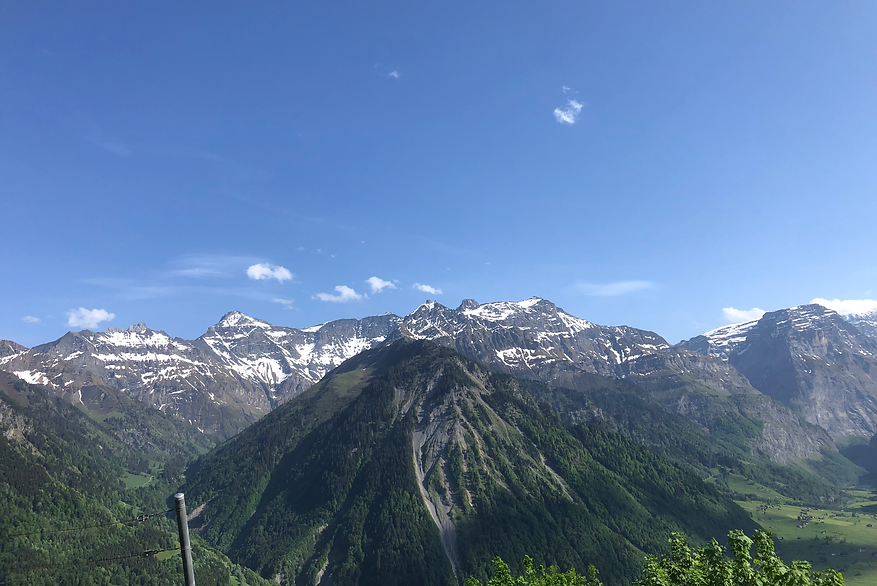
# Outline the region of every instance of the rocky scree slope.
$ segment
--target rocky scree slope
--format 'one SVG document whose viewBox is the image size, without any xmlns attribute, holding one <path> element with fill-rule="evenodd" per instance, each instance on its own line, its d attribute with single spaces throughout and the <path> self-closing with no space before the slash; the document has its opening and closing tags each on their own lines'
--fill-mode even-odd
<svg viewBox="0 0 877 586">
<path fill-rule="evenodd" d="M 836 439 L 858 436 L 870 437 L 877 433 L 877 339 L 865 334 L 850 320 L 823 306 L 812 304 L 767 313 L 757 321 L 723 327 L 681 343 L 682 347 L 724 360 L 743 374 L 757 389 L 792 408 L 809 422 L 820 426 Z"/>
</svg>

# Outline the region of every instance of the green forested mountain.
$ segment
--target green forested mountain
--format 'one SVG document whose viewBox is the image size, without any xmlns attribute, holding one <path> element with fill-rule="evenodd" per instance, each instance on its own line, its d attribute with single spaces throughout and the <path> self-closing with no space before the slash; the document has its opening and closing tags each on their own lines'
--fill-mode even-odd
<svg viewBox="0 0 877 586">
<path fill-rule="evenodd" d="M 155 557 L 141 557 L 145 550 L 172 550 L 178 546 L 174 522 L 164 512 L 187 458 L 198 445 L 181 441 L 182 447 L 172 448 L 174 440 L 185 440 L 185 431 L 161 415 L 146 414 L 138 423 L 136 405 L 111 411 L 117 415 L 101 422 L 89 417 L 85 411 L 5 373 L 0 373 L 0 585 L 112 584 L 167 585 L 180 583 L 181 573 L 179 558 L 170 551 Z M 198 542 L 195 555 L 199 584 L 227 584 L 231 576 L 241 576 L 248 584 L 262 584 L 257 576 L 230 563 L 223 555 Z M 119 523 L 150 513 L 159 513 L 142 521 Z"/>
<path fill-rule="evenodd" d="M 548 563 L 584 570 L 589 563 L 597 566 L 608 583 L 627 584 L 638 575 L 645 552 L 662 552 L 670 531 L 681 530 L 702 541 L 737 528 L 752 529 L 756 526 L 745 512 L 684 467 L 605 427 L 564 421 L 548 406 L 538 402 L 526 383 L 492 372 L 450 350 L 427 342 L 401 340 L 353 358 L 294 401 L 281 407 L 204 458 L 188 471 L 185 490 L 192 506 L 200 505 L 201 534 L 235 559 L 265 575 L 300 584 L 454 584 L 456 576 L 485 576 L 493 556 L 519 561 L 527 553 Z"/>
</svg>

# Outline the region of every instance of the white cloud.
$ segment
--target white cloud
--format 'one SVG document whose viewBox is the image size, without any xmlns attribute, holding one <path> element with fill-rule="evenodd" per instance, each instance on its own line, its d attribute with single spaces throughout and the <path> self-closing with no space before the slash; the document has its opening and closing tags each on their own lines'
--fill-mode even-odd
<svg viewBox="0 0 877 586">
<path fill-rule="evenodd" d="M 589 295 L 603 297 L 622 295 L 642 290 L 651 289 L 656 286 L 653 282 L 641 280 L 630 280 L 604 284 L 582 283 L 577 283 L 576 287 L 583 292 Z"/>
<path fill-rule="evenodd" d="M 260 280 L 275 279 L 280 282 L 293 279 L 294 275 L 287 269 L 281 266 L 276 266 L 268 263 L 264 264 L 259 263 L 251 266 L 247 269 L 246 273 L 249 278 L 255 280 Z"/>
<path fill-rule="evenodd" d="M 294 309 L 294 304 L 292 299 L 274 298 L 273 297 L 272 302 L 277 303 L 283 305 L 287 309 Z"/>
<path fill-rule="evenodd" d="M 760 319 L 766 312 L 758 307 L 746 310 L 739 309 L 732 307 L 728 307 L 722 309 L 724 319 L 730 324 L 747 322 Z"/>
<path fill-rule="evenodd" d="M 372 293 L 377 293 L 381 292 L 384 288 L 391 289 L 397 289 L 396 285 L 392 282 L 383 280 L 375 276 L 372 276 L 364 282 L 368 283 L 371 288 Z"/>
<path fill-rule="evenodd" d="M 115 314 L 110 313 L 103 309 L 93 309 L 89 310 L 81 307 L 80 308 L 71 310 L 67 312 L 68 320 L 67 325 L 70 327 L 80 327 L 89 329 L 96 328 L 101 322 L 110 321 L 115 318 Z"/>
<path fill-rule="evenodd" d="M 442 290 L 438 289 L 426 284 L 414 283 L 413 288 L 429 294 L 440 295 L 442 294 Z"/>
<path fill-rule="evenodd" d="M 575 123 L 584 105 L 576 100 L 572 99 L 569 99 L 566 106 L 557 108 L 554 111 L 554 115 L 558 123 L 571 125 Z"/>
<path fill-rule="evenodd" d="M 331 302 L 342 303 L 361 300 L 363 296 L 355 292 L 355 290 L 345 285 L 339 285 L 334 288 L 337 294 L 321 293 L 316 294 L 316 298 L 326 302 Z"/>
<path fill-rule="evenodd" d="M 37 323 L 41 321 L 40 318 L 28 315 L 22 317 L 22 320 L 27 323 Z"/>
<path fill-rule="evenodd" d="M 401 72 L 390 65 L 380 63 L 376 63 L 374 67 L 379 76 L 397 79 L 401 78 Z"/>
<path fill-rule="evenodd" d="M 568 86 L 564 85 L 562 87 L 562 91 L 565 93 L 569 93 L 573 89 Z"/>
<path fill-rule="evenodd" d="M 858 314 L 862 314 L 877 310 L 877 300 L 866 299 L 860 300 L 843 300 L 837 299 L 831 300 L 820 298 L 815 298 L 810 303 L 818 304 L 833 310 L 842 315 Z"/>
</svg>

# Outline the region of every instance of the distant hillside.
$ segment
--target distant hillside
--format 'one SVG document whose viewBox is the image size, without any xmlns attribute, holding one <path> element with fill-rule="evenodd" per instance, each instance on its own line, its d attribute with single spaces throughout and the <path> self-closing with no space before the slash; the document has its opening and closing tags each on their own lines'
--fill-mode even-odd
<svg viewBox="0 0 877 586">
<path fill-rule="evenodd" d="M 455 584 L 455 576 L 485 575 L 492 556 L 519 561 L 526 552 L 547 562 L 584 569 L 589 562 L 597 565 L 610 583 L 628 584 L 640 569 L 644 552 L 663 551 L 669 531 L 682 530 L 702 540 L 726 534 L 730 528 L 755 528 L 750 516 L 684 468 L 605 428 L 565 423 L 547 407 L 541 407 L 525 384 L 507 375 L 494 373 L 453 351 L 425 341 L 401 340 L 350 359 L 315 386 L 203 458 L 187 474 L 186 492 L 194 505 L 201 505 L 201 534 L 236 560 L 269 577 L 280 577 L 289 583 L 354 584 Z"/>
</svg>

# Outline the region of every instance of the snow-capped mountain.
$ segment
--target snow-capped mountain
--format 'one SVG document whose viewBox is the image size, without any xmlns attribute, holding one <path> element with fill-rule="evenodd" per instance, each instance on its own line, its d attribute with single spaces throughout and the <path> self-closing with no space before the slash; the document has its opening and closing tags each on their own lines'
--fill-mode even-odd
<svg viewBox="0 0 877 586">
<path fill-rule="evenodd" d="M 685 348 L 725 360 L 748 378 L 752 385 L 764 393 L 794 408 L 809 422 L 820 425 L 836 438 L 851 436 L 870 436 L 877 433 L 877 339 L 864 334 L 860 329 L 865 320 L 846 319 L 835 312 L 820 305 L 812 304 L 766 313 L 760 320 L 720 328 L 681 343 Z"/>
<path fill-rule="evenodd" d="M 358 353 L 376 346 L 390 339 L 398 339 L 398 328 L 401 318 L 392 314 L 368 317 L 361 320 L 350 319 L 338 320 L 302 329 L 275 326 L 239 312 L 231 312 L 226 315 L 197 340 L 206 345 L 223 366 L 236 373 L 242 378 L 263 387 L 272 405 L 282 403 L 319 381 L 327 372 Z"/>
<path fill-rule="evenodd" d="M 109 328 L 103 332 L 70 332 L 58 340 L 0 358 L 0 367 L 29 382 L 43 385 L 71 401 L 81 400 L 81 392 L 95 386 L 107 385 L 158 409 L 178 416 L 205 432 L 227 434 L 248 425 L 270 410 L 271 406 L 264 393 L 258 386 L 223 367 L 203 344 L 171 337 L 164 332 L 151 330 L 143 323 L 125 329 Z"/>
<path fill-rule="evenodd" d="M 877 338 L 877 309 L 872 311 L 860 314 L 851 314 L 844 317 L 846 319 L 864 334 Z"/>
<path fill-rule="evenodd" d="M 480 304 L 473 300 L 465 300 L 455 311 L 433 301 L 427 302 L 403 320 L 401 330 L 403 336 L 418 339 L 428 339 L 454 348 L 463 354 L 488 365 L 495 370 L 521 377 L 568 384 L 577 371 L 621 378 L 643 378 L 668 370 L 696 370 L 703 383 L 724 394 L 753 391 L 747 381 L 726 365 L 674 347 L 656 333 L 624 326 L 600 326 L 568 314 L 549 301 L 537 297 L 519 302 L 500 302 Z"/>
<path fill-rule="evenodd" d="M 404 337 L 430 340 L 454 348 L 460 353 L 487 365 L 493 370 L 566 387 L 588 386 L 586 373 L 628 379 L 650 393 L 652 399 L 710 428 L 725 418 L 742 418 L 758 422 L 762 429 L 761 437 L 752 439 L 752 446 L 779 462 L 807 457 L 831 444 L 830 438 L 823 432 L 804 426 L 789 409 L 759 392 L 735 368 L 719 358 L 703 355 L 668 343 L 656 333 L 625 326 L 601 326 L 570 315 L 546 299 L 534 298 L 519 302 L 479 303 L 467 299 L 455 310 L 434 302 L 427 302 L 404 319 L 400 329 Z"/>
<path fill-rule="evenodd" d="M 392 315 L 371 317 L 360 320 L 340 320 L 301 330 L 275 326 L 237 312 L 230 312 L 195 341 L 183 340 L 138 324 L 125 329 L 109 328 L 103 332 L 70 332 L 56 341 L 29 349 L 12 342 L 0 343 L 0 367 L 31 383 L 44 385 L 74 403 L 84 387 L 106 384 L 163 411 L 176 415 L 209 434 L 230 435 L 245 427 L 275 407 L 318 381 L 325 373 L 361 351 L 381 343 L 398 332 L 399 317 Z"/>
<path fill-rule="evenodd" d="M 302 329 L 276 326 L 238 312 L 230 312 L 198 339 L 189 342 L 139 324 L 124 330 L 111 328 L 103 332 L 82 331 L 30 350 L 13 344 L 0 347 L 0 368 L 29 381 L 42 384 L 73 401 L 84 387 L 108 385 L 137 399 L 187 421 L 206 432 L 226 436 L 242 429 L 254 420 L 313 385 L 330 370 L 360 352 L 401 337 L 430 340 L 451 347 L 499 372 L 574 388 L 594 374 L 632 380 L 660 403 L 707 426 L 722 416 L 757 418 L 764 423 L 764 441 L 758 446 L 780 462 L 792 457 L 807 457 L 830 441 L 801 425 L 794 413 L 761 394 L 732 366 L 721 358 L 671 345 L 655 333 L 624 326 L 601 326 L 570 315 L 549 301 L 535 297 L 518 302 L 479 303 L 467 299 L 455 310 L 429 300 L 403 319 L 393 314 L 330 322 Z"/>
</svg>

